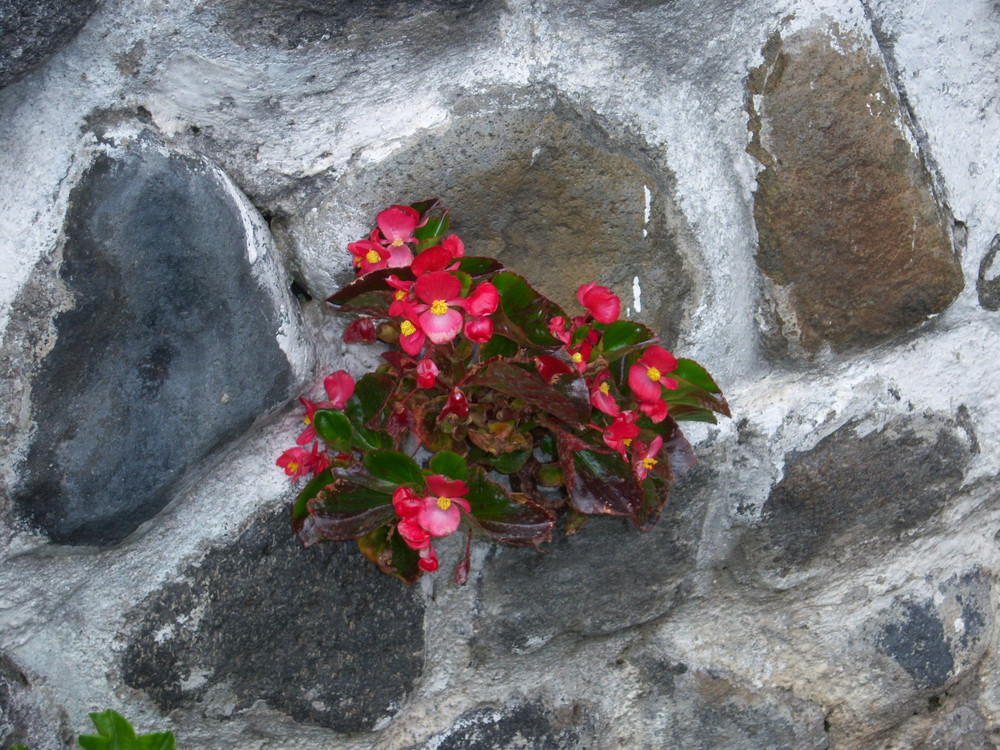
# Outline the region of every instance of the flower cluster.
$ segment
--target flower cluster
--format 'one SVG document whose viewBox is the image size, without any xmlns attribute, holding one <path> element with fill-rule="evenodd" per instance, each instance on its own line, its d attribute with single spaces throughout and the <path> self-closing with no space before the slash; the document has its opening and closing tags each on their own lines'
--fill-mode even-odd
<svg viewBox="0 0 1000 750">
<path fill-rule="evenodd" d="M 694 361 L 676 358 L 645 325 L 621 319 L 621 300 L 608 288 L 591 282 L 580 287 L 576 297 L 584 312 L 571 316 L 493 258 L 466 255 L 463 240 L 448 231 L 450 216 L 433 200 L 408 206 L 394 205 L 379 214 L 368 238 L 348 245 L 358 277 L 327 300 L 333 308 L 361 314 L 344 330 L 347 343 L 384 342 L 383 365 L 355 381 L 342 370 L 324 380 L 327 401 L 303 400 L 305 429 L 277 462 L 292 480 L 311 477 L 296 499 L 292 514 L 293 529 L 306 546 L 324 540 L 356 540 L 360 550 L 384 571 L 411 583 L 439 566 L 434 540 L 459 532 L 466 534 L 465 554 L 456 567 L 455 581 L 465 581 L 474 534 L 502 543 L 538 545 L 551 537 L 557 518 L 565 516 L 565 533 L 576 533 L 592 515 L 622 516 L 644 531 L 655 523 L 672 485 L 693 464 L 694 456 L 677 423 L 684 420 L 715 421 L 715 414 L 729 415 L 725 400 L 709 374 Z"/>
</svg>

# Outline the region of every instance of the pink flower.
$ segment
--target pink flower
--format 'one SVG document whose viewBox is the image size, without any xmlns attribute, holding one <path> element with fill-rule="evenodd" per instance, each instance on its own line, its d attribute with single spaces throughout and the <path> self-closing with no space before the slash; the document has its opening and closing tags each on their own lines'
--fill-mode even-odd
<svg viewBox="0 0 1000 750">
<path fill-rule="evenodd" d="M 402 519 L 410 519 L 415 517 L 419 512 L 422 507 L 422 501 L 415 491 L 408 487 L 399 487 L 394 493 L 392 497 L 392 502 L 397 515 Z"/>
<path fill-rule="evenodd" d="M 420 569 L 426 572 L 433 572 L 437 570 L 439 566 L 438 559 L 433 545 L 428 542 L 427 546 L 419 551 L 419 558 L 417 564 Z"/>
<path fill-rule="evenodd" d="M 326 455 L 319 453 L 319 443 L 314 443 L 311 453 L 300 447 L 294 447 L 283 452 L 276 461 L 277 465 L 282 468 L 292 481 L 309 473 L 319 473 L 329 466 L 329 460 Z"/>
<path fill-rule="evenodd" d="M 417 307 L 405 300 L 397 300 L 393 305 L 399 304 L 397 315 L 405 318 L 399 324 L 400 332 L 399 343 L 401 348 L 408 354 L 412 356 L 418 356 L 427 337 L 421 326 Z"/>
<path fill-rule="evenodd" d="M 566 319 L 562 316 L 557 316 L 550 319 L 548 327 L 551 335 L 555 338 L 563 342 L 564 345 L 569 344 L 571 337 L 571 333 L 566 330 Z"/>
<path fill-rule="evenodd" d="M 559 376 L 572 373 L 572 369 L 562 360 L 556 357 L 548 355 L 541 355 L 533 358 L 533 360 L 539 373 L 547 383 L 553 383 Z"/>
<path fill-rule="evenodd" d="M 488 317 L 479 317 L 469 318 L 465 324 L 464 331 L 466 338 L 475 343 L 483 344 L 489 341 L 492 337 L 494 328 L 492 320 Z"/>
<path fill-rule="evenodd" d="M 437 376 L 439 372 L 437 365 L 431 359 L 425 358 L 417 363 L 416 367 L 418 387 L 426 389 L 431 388 L 435 385 Z"/>
<path fill-rule="evenodd" d="M 656 456 L 659 452 L 662 446 L 663 440 L 662 436 L 657 436 L 651 443 L 648 449 L 645 449 L 641 442 L 637 442 L 633 456 L 633 467 L 637 477 L 641 481 L 645 479 L 649 471 L 653 469 L 658 462 Z"/>
<path fill-rule="evenodd" d="M 442 246 L 438 245 L 426 249 L 418 254 L 410 266 L 413 273 L 417 277 L 429 272 L 445 270 L 454 261 L 454 257 L 451 252 Z M 457 264 L 453 264 L 449 270 L 453 270 L 457 268 Z"/>
<path fill-rule="evenodd" d="M 492 283 L 486 282 L 481 282 L 469 295 L 466 300 L 466 309 L 469 314 L 475 316 L 482 316 L 489 315 L 496 311 L 499 303 L 499 294 L 497 289 Z"/>
<path fill-rule="evenodd" d="M 463 257 L 465 253 L 464 244 L 460 238 L 456 235 L 452 234 L 443 239 L 440 245 L 451 253 L 453 258 L 457 259 Z"/>
<path fill-rule="evenodd" d="M 635 423 L 638 418 L 638 413 L 631 411 L 625 411 L 616 415 L 612 424 L 604 430 L 602 436 L 605 443 L 609 447 L 619 452 L 624 460 L 626 456 L 626 449 L 631 445 L 632 441 L 639 433 L 639 428 Z"/>
<path fill-rule="evenodd" d="M 298 436 L 296 442 L 299 445 L 304 445 L 316 439 L 316 434 L 314 424 L 313 425 L 315 412 L 321 405 L 310 401 L 300 396 L 300 402 L 305 406 L 306 412 L 303 421 L 307 428 Z"/>
<path fill-rule="evenodd" d="M 375 270 L 387 268 L 390 256 L 390 251 L 383 247 L 377 242 L 370 240 L 361 240 L 348 244 L 348 250 L 354 257 L 354 264 L 358 274 L 363 275 Z"/>
<path fill-rule="evenodd" d="M 420 276 L 413 285 L 418 298 L 427 306 L 419 315 L 420 328 L 433 343 L 440 344 L 450 342 L 462 329 L 464 318 L 462 311 L 467 303 L 461 296 L 461 283 L 458 278 L 445 271 L 433 271 Z"/>
<path fill-rule="evenodd" d="M 582 374 L 586 369 L 590 355 L 592 351 L 593 345 L 589 340 L 585 340 L 578 346 L 567 350 L 573 363 L 579 373 Z"/>
<path fill-rule="evenodd" d="M 607 381 L 610 376 L 609 372 L 605 371 L 595 378 L 590 387 L 590 401 L 593 406 L 602 412 L 613 417 L 617 416 L 620 412 L 620 408 L 610 392 L 610 386 Z"/>
<path fill-rule="evenodd" d="M 343 369 L 333 373 L 326 378 L 324 382 L 324 386 L 330 401 L 321 405 L 324 408 L 343 409 L 355 390 L 355 383 L 353 378 Z"/>
<path fill-rule="evenodd" d="M 418 550 L 426 548 L 430 543 L 430 536 L 425 529 L 422 528 L 415 518 L 406 518 L 399 521 L 396 528 L 406 544 L 412 549 Z"/>
<path fill-rule="evenodd" d="M 661 422 L 666 418 L 668 411 L 668 406 L 666 402 L 661 399 L 656 401 L 648 402 L 640 402 L 639 408 L 644 414 L 648 415 L 653 423 L 657 423 Z"/>
<path fill-rule="evenodd" d="M 453 533 L 458 527 L 460 520 L 460 507 L 467 512 L 472 512 L 469 503 L 463 496 L 469 492 L 466 482 L 459 480 L 450 480 L 442 475 L 434 475 L 426 478 L 427 487 L 432 494 L 422 499 L 423 505 L 416 518 L 420 525 L 432 536 L 440 537 Z"/>
<path fill-rule="evenodd" d="M 639 401 L 648 402 L 654 402 L 661 399 L 661 386 L 672 390 L 678 387 L 677 381 L 664 376 L 677 368 L 677 360 L 670 352 L 657 345 L 652 345 L 645 350 L 637 362 L 630 367 L 628 378 L 629 386 Z"/>
<path fill-rule="evenodd" d="M 400 248 L 409 242 L 416 242 L 416 238 L 413 234 L 419 221 L 419 215 L 416 210 L 407 206 L 395 205 L 377 214 L 377 225 L 389 248 Z"/>
<path fill-rule="evenodd" d="M 597 322 L 608 324 L 615 322 L 619 318 L 620 308 L 620 299 L 606 287 L 592 283 L 579 286 L 577 295 L 580 302 L 587 309 Z"/>
</svg>

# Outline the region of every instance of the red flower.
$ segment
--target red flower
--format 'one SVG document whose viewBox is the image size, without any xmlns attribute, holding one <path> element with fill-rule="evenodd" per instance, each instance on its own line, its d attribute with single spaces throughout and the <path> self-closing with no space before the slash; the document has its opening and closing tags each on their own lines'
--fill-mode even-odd
<svg viewBox="0 0 1000 750">
<path fill-rule="evenodd" d="M 489 315 L 496 311 L 499 303 L 499 294 L 497 288 L 491 283 L 487 282 L 483 282 L 478 285 L 466 299 L 466 309 L 469 314 L 475 316 L 482 316 Z"/>
<path fill-rule="evenodd" d="M 419 551 L 419 558 L 417 564 L 420 569 L 426 572 L 433 572 L 437 570 L 439 565 L 435 550 L 432 544 L 428 542 L 427 546 Z"/>
<path fill-rule="evenodd" d="M 416 242 L 416 238 L 413 234 L 419 220 L 419 214 L 415 209 L 405 206 L 395 205 L 377 214 L 376 221 L 378 228 L 385 239 L 390 256 L 387 265 L 391 267 L 409 266 L 413 260 L 412 252 L 405 243 Z"/>
<path fill-rule="evenodd" d="M 579 287 L 577 295 L 580 302 L 587 309 L 597 322 L 608 324 L 615 322 L 619 318 L 620 308 L 620 299 L 606 287 L 591 283 Z"/>
<path fill-rule="evenodd" d="M 401 348 L 408 354 L 414 357 L 418 355 L 427 337 L 420 324 L 418 307 L 404 300 L 398 300 L 392 304 L 398 306 L 396 314 L 401 316 L 405 319 L 400 323 L 400 332 L 399 343 Z"/>
<path fill-rule="evenodd" d="M 590 401 L 593 406 L 602 412 L 613 417 L 617 416 L 620 412 L 620 408 L 614 398 L 610 393 L 610 387 L 607 381 L 610 376 L 609 372 L 605 371 L 595 378 L 590 387 Z"/>
<path fill-rule="evenodd" d="M 637 362 L 630 367 L 628 381 L 630 387 L 639 401 L 648 402 L 654 402 L 661 399 L 661 386 L 672 390 L 678 387 L 677 381 L 671 378 L 663 377 L 677 368 L 677 360 L 670 352 L 655 344 L 647 348 Z"/>
<path fill-rule="evenodd" d="M 376 335 L 374 323 L 372 318 L 360 318 L 351 322 L 345 330 L 343 337 L 344 343 L 371 343 L 375 341 Z"/>
<path fill-rule="evenodd" d="M 663 421 L 666 417 L 668 413 L 668 406 L 666 402 L 661 400 L 650 402 L 640 402 L 639 408 L 644 414 L 648 415 L 653 423 L 658 423 Z"/>
<path fill-rule="evenodd" d="M 422 501 L 415 491 L 408 487 L 399 487 L 394 493 L 392 497 L 392 502 L 397 515 L 402 519 L 411 519 L 415 517 L 422 507 Z"/>
<path fill-rule="evenodd" d="M 605 443 L 609 447 L 619 452 L 624 460 L 626 457 L 626 450 L 639 433 L 639 428 L 635 423 L 639 415 L 633 411 L 625 411 L 616 415 L 612 424 L 604 430 L 602 436 Z"/>
<path fill-rule="evenodd" d="M 461 330 L 465 319 L 460 309 L 464 309 L 466 302 L 461 296 L 461 283 L 458 278 L 445 271 L 433 271 L 420 276 L 413 285 L 418 298 L 427 306 L 419 315 L 420 328 L 433 343 L 440 344 L 450 342 Z"/>
<path fill-rule="evenodd" d="M 330 374 L 323 383 L 330 401 L 321 405 L 324 408 L 343 409 L 355 390 L 355 381 L 344 369 Z"/>
<path fill-rule="evenodd" d="M 662 446 L 663 440 L 662 436 L 657 436 L 651 443 L 647 450 L 641 442 L 637 442 L 635 448 L 633 455 L 633 467 L 637 477 L 641 481 L 645 479 L 649 471 L 653 469 L 658 462 L 656 456 L 659 452 Z"/>
<path fill-rule="evenodd" d="M 416 517 L 420 525 L 432 536 L 440 537 L 453 533 L 458 527 L 460 520 L 460 508 L 471 513 L 470 503 L 462 496 L 469 492 L 466 482 L 459 480 L 450 480 L 442 475 L 433 475 L 426 479 L 428 488 L 432 494 L 422 499 L 423 506 Z"/>
<path fill-rule="evenodd" d="M 450 251 L 442 246 L 438 245 L 426 249 L 418 254 L 410 266 L 413 273 L 417 277 L 429 272 L 445 270 L 454 261 L 454 257 Z M 453 270 L 457 268 L 457 264 L 453 264 L 449 270 Z"/>
<path fill-rule="evenodd" d="M 456 387 L 451 392 L 448 399 L 439 416 L 439 421 L 443 419 L 450 414 L 455 414 L 460 418 L 464 418 L 468 416 L 469 412 L 469 406 L 467 398 L 461 390 Z"/>
<path fill-rule="evenodd" d="M 437 376 L 439 372 L 437 365 L 431 359 L 425 358 L 417 363 L 416 367 L 418 387 L 426 389 L 431 388 L 435 385 Z"/>
<path fill-rule="evenodd" d="M 460 238 L 456 235 L 452 234 L 443 239 L 440 245 L 450 252 L 455 259 L 464 257 L 464 244 Z"/>
<path fill-rule="evenodd" d="M 550 355 L 541 355 L 533 358 L 539 373 L 547 383 L 553 383 L 559 376 L 572 373 L 572 369 L 562 360 Z"/>
<path fill-rule="evenodd" d="M 475 343 L 483 344 L 489 341 L 492 337 L 494 329 L 492 320 L 488 317 L 482 317 L 469 318 L 465 324 L 464 331 L 466 338 Z"/>
<path fill-rule="evenodd" d="M 296 440 L 297 445 L 304 445 L 316 439 L 316 434 L 314 424 L 313 425 L 315 412 L 321 405 L 310 401 L 300 396 L 300 402 L 306 407 L 306 413 L 302 420 L 306 425 L 306 429 L 300 434 Z"/>
<path fill-rule="evenodd" d="M 370 240 L 361 240 L 348 244 L 348 250 L 354 257 L 354 264 L 358 274 L 362 275 L 387 267 L 390 259 L 390 251 L 377 242 Z"/>
<path fill-rule="evenodd" d="M 327 456 L 319 453 L 319 443 L 314 443 L 311 453 L 300 447 L 294 447 L 283 452 L 276 461 L 277 465 L 282 468 L 292 481 L 309 473 L 318 473 L 330 465 Z"/>
</svg>

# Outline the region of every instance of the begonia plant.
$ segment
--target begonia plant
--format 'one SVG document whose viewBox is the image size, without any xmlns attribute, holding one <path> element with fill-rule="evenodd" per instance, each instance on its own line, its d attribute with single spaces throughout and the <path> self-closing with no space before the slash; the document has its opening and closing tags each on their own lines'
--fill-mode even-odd
<svg viewBox="0 0 1000 750">
<path fill-rule="evenodd" d="M 347 245 L 358 277 L 327 300 L 332 308 L 359 316 L 345 329 L 345 342 L 386 345 L 381 366 L 357 379 L 340 370 L 325 379 L 326 402 L 303 400 L 305 430 L 276 461 L 292 480 L 308 477 L 292 508 L 292 527 L 302 543 L 355 540 L 361 552 L 383 571 L 410 583 L 439 567 L 435 541 L 455 533 L 465 535 L 464 551 L 453 576 L 461 584 L 469 574 L 471 539 L 476 535 L 503 544 L 537 546 L 550 539 L 558 522 L 566 535 L 578 532 L 591 515 L 623 517 L 641 531 L 655 525 L 673 483 L 694 464 L 694 455 L 678 424 L 685 420 L 716 422 L 716 414 L 729 415 L 728 406 L 713 378 L 697 362 L 673 356 L 647 326 L 621 317 L 620 299 L 606 287 L 589 282 L 576 295 L 583 312 L 567 313 L 494 258 L 466 255 L 464 243 L 449 231 L 449 213 L 435 200 L 407 206 L 395 205 L 379 213 L 369 237 Z"/>
</svg>

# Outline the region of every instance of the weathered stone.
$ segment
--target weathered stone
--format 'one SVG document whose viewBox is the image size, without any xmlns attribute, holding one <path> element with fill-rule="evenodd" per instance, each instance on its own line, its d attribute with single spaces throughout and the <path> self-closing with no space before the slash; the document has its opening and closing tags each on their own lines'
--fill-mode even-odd
<svg viewBox="0 0 1000 750">
<path fill-rule="evenodd" d="M 51 55 L 73 39 L 99 5 L 101 0 L 0 0 L 0 88 L 16 81 L 45 61 Z"/>
<path fill-rule="evenodd" d="M 137 609 L 134 617 L 141 622 L 125 653 L 123 669 L 126 684 L 144 690 L 163 711 L 197 708 L 219 719 L 263 701 L 297 721 L 349 732 L 369 730 L 380 720 L 396 712 L 423 666 L 423 607 L 416 590 L 379 572 L 352 544 L 323 544 L 304 550 L 291 532 L 286 508 L 258 518 L 232 545 L 211 551 L 199 564 L 190 566 L 179 580 L 148 597 Z"/>
<path fill-rule="evenodd" d="M 561 99 L 539 101 L 517 93 L 500 92 L 461 103 L 447 130 L 427 135 L 380 163 L 345 177 L 337 186 L 336 196 L 313 221 L 333 220 L 347 208 L 368 207 L 372 219 L 388 199 L 406 203 L 437 196 L 452 212 L 451 230 L 464 240 L 467 255 L 491 255 L 527 278 L 543 293 L 570 311 L 582 311 L 575 294 L 580 284 L 595 282 L 612 288 L 633 318 L 650 324 L 669 343 L 676 339 L 685 300 L 689 302 L 693 283 L 681 255 L 688 236 L 672 197 L 672 177 L 643 152 L 641 144 L 615 143 L 594 117 L 584 117 Z M 634 284 L 641 285 L 638 306 L 633 297 Z M 313 289 L 316 297 L 336 290 Z"/>
<path fill-rule="evenodd" d="M 934 417 L 899 418 L 881 429 L 859 437 L 854 424 L 847 424 L 822 440 L 809 452 L 790 454 L 786 459 L 784 477 L 771 491 L 762 511 L 762 535 L 751 534 L 744 544 L 750 556 L 762 555 L 777 566 L 803 566 L 811 563 L 820 555 L 852 548 L 872 548 L 895 540 L 901 532 L 916 527 L 945 507 L 961 485 L 965 466 L 971 454 L 963 435 L 952 422 Z"/>
<path fill-rule="evenodd" d="M 685 665 L 643 655 L 634 661 L 644 684 L 644 703 L 660 732 L 660 746 L 690 750 L 782 750 L 789 747 L 798 750 L 822 750 L 829 746 L 822 707 L 787 693 L 765 689 L 753 689 L 737 685 L 718 675 L 689 669 Z"/>
<path fill-rule="evenodd" d="M 759 236 L 758 264 L 768 280 L 765 286 L 767 328 L 772 352 L 784 352 L 790 343 L 813 353 L 828 345 L 836 351 L 870 347 L 911 329 L 947 307 L 963 288 L 963 276 L 950 239 L 950 222 L 935 198 L 928 174 L 914 148 L 912 136 L 900 128 L 904 118 L 882 62 L 864 50 L 859 41 L 835 29 L 799 32 L 784 40 L 775 35 L 764 48 L 765 63 L 750 74 L 748 103 L 752 136 L 748 150 L 765 166 L 758 176 L 754 213 Z"/>
<path fill-rule="evenodd" d="M 276 0 L 262 4 L 253 0 L 214 0 L 215 11 L 219 17 L 219 26 L 245 46 L 269 45 L 290 49 L 317 43 L 335 43 L 341 48 L 345 42 L 353 46 L 368 48 L 406 39 L 412 34 L 419 36 L 422 48 L 432 48 L 439 44 L 454 43 L 456 36 L 468 35 L 479 26 L 472 21 L 484 15 L 494 23 L 503 4 L 497 0 L 330 0 L 318 3 L 308 0 Z M 424 19 L 433 15 L 433 24 L 427 24 Z"/>
<path fill-rule="evenodd" d="M 9 657 L 0 654 L 0 746 L 7 748 L 20 744 L 27 746 L 33 750 L 62 750 L 74 741 L 67 727 L 65 713 L 35 692 L 28 678 Z"/>
<path fill-rule="evenodd" d="M 477 647 L 498 653 L 532 651 L 561 633 L 589 636 L 607 634 L 645 622 L 668 612 L 688 597 L 685 583 L 693 568 L 705 511 L 704 499 L 698 489 L 709 472 L 697 465 L 673 492 L 657 525 L 650 532 L 638 532 L 621 520 L 593 518 L 578 535 L 567 537 L 559 533 L 544 555 L 532 549 L 504 548 L 496 559 L 487 564 L 482 581 L 482 595 L 476 627 Z"/>
<path fill-rule="evenodd" d="M 559 711 L 550 710 L 540 703 L 525 703 L 498 709 L 490 707 L 473 709 L 459 716 L 450 728 L 433 736 L 418 746 L 413 746 L 410 750 L 514 750 L 525 748 L 536 750 L 582 750 L 593 747 L 593 715 L 578 706 Z"/>
<path fill-rule="evenodd" d="M 255 276 L 248 257 L 246 232 L 239 207 L 215 174 L 201 162 L 137 147 L 114 157 L 99 156 L 72 192 L 65 227 L 66 237 L 59 277 L 72 301 L 54 320 L 56 339 L 31 382 L 33 436 L 14 496 L 17 509 L 58 543 L 107 544 L 120 540 L 166 505 L 183 475 L 209 453 L 246 430 L 256 418 L 288 397 L 294 384 L 291 367 L 276 338 L 280 322 L 274 301 Z"/>
<path fill-rule="evenodd" d="M 994 236 L 990 246 L 980 265 L 977 282 L 977 292 L 980 305 L 985 309 L 992 311 L 1000 311 L 1000 267 L 994 268 L 996 258 L 1000 249 L 1000 234 Z"/>
<path fill-rule="evenodd" d="M 941 688 L 953 674 L 954 659 L 945 636 L 943 623 L 932 601 L 916 602 L 901 600 L 895 606 L 897 610 L 896 616 L 879 631 L 876 642 L 881 651 L 894 659 L 921 688 Z"/>
</svg>

